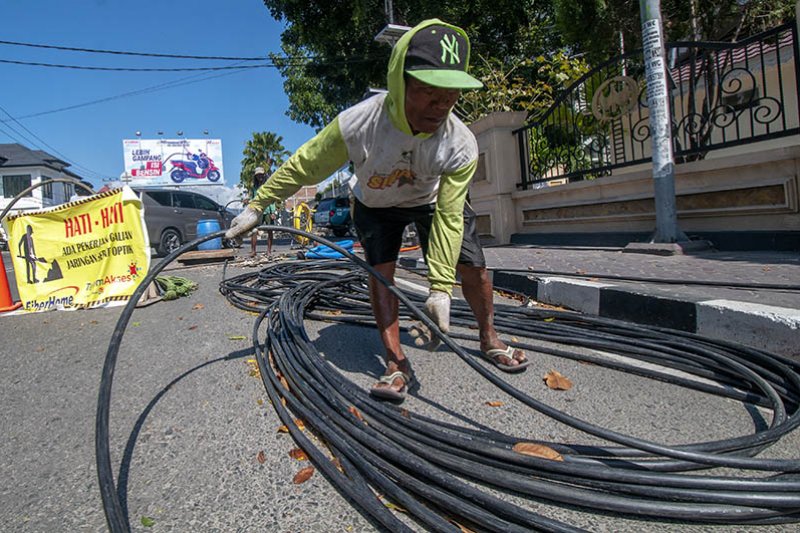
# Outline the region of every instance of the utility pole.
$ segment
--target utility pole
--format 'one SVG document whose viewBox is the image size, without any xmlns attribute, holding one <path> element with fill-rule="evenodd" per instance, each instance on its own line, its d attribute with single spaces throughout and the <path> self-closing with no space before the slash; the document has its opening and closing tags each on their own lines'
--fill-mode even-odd
<svg viewBox="0 0 800 533">
<path fill-rule="evenodd" d="M 672 139 L 669 89 L 667 79 L 662 20 L 660 10 L 660 0 L 640 0 L 640 8 L 647 89 L 647 97 L 652 148 L 652 157 L 656 222 L 656 229 L 651 242 L 656 243 L 676 243 L 689 240 L 678 228 L 675 191 L 674 162 Z"/>
</svg>

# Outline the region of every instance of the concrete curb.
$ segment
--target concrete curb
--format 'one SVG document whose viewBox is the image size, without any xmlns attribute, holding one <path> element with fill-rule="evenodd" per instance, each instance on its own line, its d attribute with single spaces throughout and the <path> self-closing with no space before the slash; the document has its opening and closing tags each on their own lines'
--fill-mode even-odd
<svg viewBox="0 0 800 533">
<path fill-rule="evenodd" d="M 644 288 L 640 290 L 606 283 L 559 277 L 543 277 L 511 272 L 495 271 L 493 281 L 495 288 L 518 292 L 531 297 L 540 302 L 564 307 L 587 314 L 674 329 L 694 333 L 714 339 L 739 343 L 800 360 L 800 310 L 729 300 L 713 300 L 691 301 L 675 299 L 648 293 Z"/>
</svg>

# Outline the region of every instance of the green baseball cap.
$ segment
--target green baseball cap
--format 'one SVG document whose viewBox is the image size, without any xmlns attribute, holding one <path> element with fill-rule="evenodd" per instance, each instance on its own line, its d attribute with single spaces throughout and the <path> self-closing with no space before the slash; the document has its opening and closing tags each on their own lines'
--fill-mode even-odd
<svg viewBox="0 0 800 533">
<path fill-rule="evenodd" d="M 407 74 L 431 86 L 450 89 L 475 89 L 483 87 L 482 82 L 467 73 L 467 63 L 469 44 L 464 34 L 451 27 L 435 24 L 423 28 L 416 32 L 410 39 L 406 53 L 404 65 L 404 69 Z"/>
</svg>

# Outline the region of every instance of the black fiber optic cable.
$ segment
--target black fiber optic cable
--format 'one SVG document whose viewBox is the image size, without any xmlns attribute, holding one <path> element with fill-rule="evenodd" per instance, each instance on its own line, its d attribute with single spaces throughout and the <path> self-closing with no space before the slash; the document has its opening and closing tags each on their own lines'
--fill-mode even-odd
<svg viewBox="0 0 800 533">
<path fill-rule="evenodd" d="M 240 57 L 218 56 L 192 55 L 188 55 L 157 53 L 153 53 L 86 48 L 21 42 L 16 41 L 0 40 L 0 45 L 6 45 L 47 49 L 76 52 L 118 55 L 125 55 L 143 57 L 190 59 L 215 60 L 236 61 L 263 61 L 266 57 Z"/>
<path fill-rule="evenodd" d="M 740 494 L 719 492 L 710 495 L 700 494 L 693 498 L 698 501 L 729 502 L 751 503 L 760 499 L 764 501 L 771 499 L 776 507 L 783 508 L 796 509 L 798 503 L 796 491 L 798 484 L 791 484 L 781 488 L 790 492 L 786 495 L 776 495 L 772 497 L 750 497 Z M 730 508 L 724 505 L 713 507 L 707 505 L 701 506 L 685 506 L 673 505 L 672 513 L 673 517 L 694 520 L 718 521 L 720 516 L 724 517 L 733 512 Z M 739 508 L 737 512 L 740 520 L 746 521 L 760 517 L 767 521 L 775 518 L 770 511 L 765 511 L 755 508 L 743 509 Z M 672 499 L 679 494 L 687 495 L 683 492 L 657 488 L 648 491 L 652 494 L 657 492 Z M 663 504 L 657 503 L 650 506 L 650 513 L 659 513 L 668 507 Z M 622 486 L 619 491 L 628 494 L 637 490 L 628 486 Z M 755 487 L 750 483 L 747 488 L 742 487 L 742 491 L 751 490 Z M 614 486 L 613 483 L 605 483 L 606 487 Z M 441 453 L 441 444 L 436 452 Z M 629 508 L 626 512 L 635 512 Z M 795 494 L 790 494 L 793 489 Z M 695 489 L 701 485 L 695 485 Z M 648 489 L 642 489 L 647 493 Z M 619 510 L 619 506 L 613 508 Z M 305 381 L 300 380 L 298 384 Z M 778 512 L 778 517 L 782 514 Z M 764 518 L 765 514 L 769 518 Z M 639 507 L 647 507 L 643 505 Z"/>
<path fill-rule="evenodd" d="M 324 320 L 374 328 L 366 284 L 366 272 L 375 273 L 359 258 L 324 239 L 290 228 L 279 228 L 330 246 L 350 259 L 275 263 L 265 269 L 223 279 L 219 290 L 236 308 L 261 312 L 253 328 L 253 345 L 264 385 L 278 415 L 296 441 L 328 480 L 379 529 L 398 531 L 408 527 L 375 498 L 375 491 L 406 510 L 418 525 L 432 531 L 459 531 L 451 521 L 485 531 L 575 531 L 572 527 L 494 495 L 497 490 L 537 501 L 604 514 L 620 514 L 646 519 L 715 524 L 776 524 L 800 521 L 800 461 L 755 457 L 797 427 L 800 390 L 800 365 L 793 360 L 737 344 L 703 338 L 698 335 L 566 312 L 497 305 L 495 327 L 522 339 L 513 345 L 633 373 L 766 408 L 773 414 L 768 425 L 749 434 L 714 441 L 668 446 L 639 439 L 586 423 L 523 394 L 474 361 L 453 338 L 475 340 L 475 335 L 455 334 L 440 337 L 467 364 L 500 389 L 547 416 L 612 443 L 608 446 L 535 441 L 560 452 L 563 462 L 518 454 L 512 447 L 525 439 L 483 426 L 464 427 L 431 418 L 371 399 L 366 391 L 350 382 L 319 354 L 305 331 L 304 320 Z M 153 277 L 182 253 L 224 233 L 218 232 L 187 244 L 154 267 L 123 310 L 109 346 L 98 399 L 96 446 L 99 482 L 109 526 L 113 532 L 129 530 L 128 517 L 123 514 L 114 485 L 108 448 L 108 404 L 119 345 L 134 305 Z M 387 285 L 402 303 L 401 318 L 421 321 L 439 335 L 437 327 L 419 310 L 424 298 Z M 452 307 L 452 325 L 469 327 L 471 314 L 465 303 L 455 300 Z M 681 371 L 686 376 L 638 366 L 626 361 L 642 361 Z M 586 354 L 586 348 L 621 355 L 624 363 Z M 313 439 L 293 425 L 296 418 L 303 419 Z M 721 472 L 697 473 L 720 464 L 729 468 Z M 538 340 L 556 343 L 558 348 L 536 346 Z"/>
</svg>

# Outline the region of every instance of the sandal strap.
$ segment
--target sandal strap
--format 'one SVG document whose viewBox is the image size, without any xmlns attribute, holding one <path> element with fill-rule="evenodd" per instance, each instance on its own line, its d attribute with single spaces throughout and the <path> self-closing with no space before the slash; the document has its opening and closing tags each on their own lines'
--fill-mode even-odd
<svg viewBox="0 0 800 533">
<path fill-rule="evenodd" d="M 527 362 L 527 356 L 524 360 L 517 359 L 514 355 L 517 349 L 508 344 L 506 349 L 499 349 L 497 348 L 488 350 L 484 353 L 495 362 L 499 356 L 506 356 L 508 359 L 516 361 L 521 364 L 522 363 Z"/>
<path fill-rule="evenodd" d="M 506 349 L 501 349 L 497 348 L 488 350 L 484 353 L 493 360 L 501 356 L 505 356 L 509 358 L 509 359 L 513 359 L 513 357 L 515 350 L 512 346 L 508 345 Z"/>
<path fill-rule="evenodd" d="M 378 381 L 384 383 L 391 385 L 395 379 L 400 378 L 404 380 L 405 385 L 408 385 L 410 383 L 411 379 L 410 375 L 399 370 L 398 370 L 388 375 L 381 376 Z"/>
</svg>

